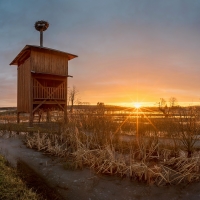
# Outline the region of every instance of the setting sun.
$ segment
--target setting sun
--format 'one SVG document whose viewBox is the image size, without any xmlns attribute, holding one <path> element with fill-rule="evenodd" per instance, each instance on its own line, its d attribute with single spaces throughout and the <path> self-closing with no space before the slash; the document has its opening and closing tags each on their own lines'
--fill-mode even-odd
<svg viewBox="0 0 200 200">
<path fill-rule="evenodd" d="M 134 102 L 133 104 L 135 108 L 140 108 L 141 107 L 141 103 L 137 102 Z"/>
</svg>

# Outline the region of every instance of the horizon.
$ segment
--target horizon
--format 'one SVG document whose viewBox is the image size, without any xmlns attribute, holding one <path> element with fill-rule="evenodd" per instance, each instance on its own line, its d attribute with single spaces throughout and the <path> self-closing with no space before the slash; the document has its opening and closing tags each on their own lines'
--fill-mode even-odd
<svg viewBox="0 0 200 200">
<path fill-rule="evenodd" d="M 107 104 L 103 102 L 97 102 L 96 104 L 90 104 L 88 101 L 86 105 L 84 101 L 83 104 L 81 104 L 75 103 L 74 106 L 80 106 L 78 105 L 89 106 L 96 106 L 97 104 L 98 103 L 104 103 L 105 106 L 118 106 L 123 108 L 149 108 L 147 107 L 152 108 L 150 107 L 154 108 L 159 107 L 159 103 L 152 102 L 135 102 L 127 103 L 111 104 L 113 103 Z M 196 106 L 200 106 L 200 102 L 178 102 L 180 103 L 175 103 L 177 104 L 173 107 L 185 107 Z M 0 108 L 17 108 L 17 105 L 13 106 L 0 106 Z M 169 108 L 169 102 L 166 102 L 166 104 Z M 139 103 L 139 106 L 138 107 L 134 104 L 138 104 Z M 67 106 L 70 107 L 70 105 Z"/>
</svg>

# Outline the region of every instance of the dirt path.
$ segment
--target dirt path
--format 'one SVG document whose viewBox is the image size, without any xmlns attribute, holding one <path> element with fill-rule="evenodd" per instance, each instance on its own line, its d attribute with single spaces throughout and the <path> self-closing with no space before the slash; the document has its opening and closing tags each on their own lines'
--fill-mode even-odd
<svg viewBox="0 0 200 200">
<path fill-rule="evenodd" d="M 53 157 L 49 157 L 39 152 L 27 148 L 19 137 L 9 138 L 3 137 L 5 138 L 0 138 L 0 154 L 4 155 L 9 162 L 14 166 L 27 166 L 35 173 L 35 177 L 40 177 L 40 181 L 35 183 L 41 186 L 41 181 L 53 192 L 57 195 L 63 197 L 60 199 L 75 200 L 149 200 L 153 200 L 157 199 L 168 200 L 196 200 L 200 199 L 200 183 L 194 183 L 187 186 L 166 186 L 164 187 L 150 186 L 126 179 L 122 179 L 118 177 L 98 175 L 88 169 L 80 170 L 68 170 L 64 169 L 64 164 L 60 159 Z M 56 198 L 50 195 L 49 199 L 54 199 Z M 28 171 L 24 170 L 25 174 L 29 173 Z"/>
</svg>

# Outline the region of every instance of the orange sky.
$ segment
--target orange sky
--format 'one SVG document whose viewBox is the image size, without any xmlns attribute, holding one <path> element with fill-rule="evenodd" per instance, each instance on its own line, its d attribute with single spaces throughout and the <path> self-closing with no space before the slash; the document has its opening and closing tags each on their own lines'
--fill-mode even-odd
<svg viewBox="0 0 200 200">
<path fill-rule="evenodd" d="M 151 41 L 146 33 L 148 29 L 142 31 L 138 28 L 135 32 L 137 36 L 134 37 L 129 35 L 121 36 L 120 39 L 124 37 L 131 39 L 118 41 L 118 37 L 113 36 L 111 40 L 116 40 L 115 48 L 108 52 L 94 52 L 88 48 L 84 53 L 85 57 L 80 56 L 69 63 L 69 71 L 74 77 L 73 79 L 69 79 L 69 85 L 75 85 L 80 92 L 80 97 L 82 101 L 87 101 L 93 103 L 100 101 L 109 104 L 114 104 L 131 105 L 131 102 L 139 101 L 146 102 L 152 102 L 148 105 L 154 105 L 160 98 L 164 98 L 167 100 L 171 97 L 176 97 L 180 105 L 191 104 L 187 102 L 199 102 L 199 67 L 200 61 L 198 53 L 199 53 L 199 47 L 193 47 L 194 43 L 192 40 L 196 41 L 199 37 L 195 33 L 182 29 L 183 33 L 180 35 L 173 35 L 172 39 L 164 38 L 159 39 L 159 35 L 151 35 Z M 181 43 L 186 39 L 193 43 L 186 47 L 186 44 Z M 127 27 L 118 27 L 116 31 L 124 30 Z M 174 29 L 175 34 L 179 34 L 179 30 Z M 158 30 L 159 33 L 165 32 L 165 30 Z M 138 40 L 137 41 L 137 37 L 142 39 Z M 122 46 L 126 46 L 123 48 L 119 48 Z M 91 77 L 87 75 L 91 73 Z"/>
</svg>

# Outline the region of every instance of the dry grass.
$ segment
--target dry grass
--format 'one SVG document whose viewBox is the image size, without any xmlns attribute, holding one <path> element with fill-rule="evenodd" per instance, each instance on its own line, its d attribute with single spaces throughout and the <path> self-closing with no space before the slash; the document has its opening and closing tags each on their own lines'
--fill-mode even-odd
<svg viewBox="0 0 200 200">
<path fill-rule="evenodd" d="M 133 137 L 129 140 L 124 140 L 120 138 L 126 132 L 134 132 L 136 128 L 136 123 L 130 119 L 126 119 L 121 123 L 118 122 L 111 117 L 105 116 L 102 113 L 98 115 L 88 112 L 86 114 L 80 113 L 69 115 L 68 124 L 63 124 L 60 120 L 60 115 L 58 120 L 59 126 L 59 132 L 56 134 L 51 131 L 44 133 L 38 128 L 34 133 L 27 133 L 26 135 L 25 142 L 27 146 L 49 154 L 65 158 L 66 162 L 66 166 L 74 169 L 81 168 L 88 166 L 97 173 L 113 175 L 124 177 L 141 181 L 151 184 L 163 185 L 166 184 L 177 184 L 196 181 L 200 179 L 200 170 L 199 153 L 194 154 L 189 158 L 184 154 L 186 154 L 183 148 L 177 143 L 166 144 L 158 138 L 159 132 L 163 132 L 170 135 L 170 131 L 173 131 L 168 120 L 166 125 L 163 120 L 152 121 L 154 125 L 153 129 L 149 124 L 142 127 L 142 122 L 139 124 L 138 137 Z"/>
<path fill-rule="evenodd" d="M 101 137 L 97 134 L 92 134 L 82 131 L 77 127 L 71 124 L 71 126 L 66 128 L 61 135 L 46 134 L 36 133 L 32 135 L 27 135 L 26 142 L 27 146 L 31 148 L 35 148 L 38 150 L 68 159 L 72 160 L 74 168 L 83 168 L 84 166 L 88 166 L 97 173 L 116 175 L 122 177 L 127 177 L 151 184 L 163 185 L 164 184 L 179 184 L 185 182 L 190 182 L 199 180 L 200 175 L 199 170 L 199 155 L 195 157 L 189 158 L 181 155 L 173 156 L 175 155 L 172 149 L 167 149 L 161 148 L 156 138 L 150 138 L 145 140 L 141 140 L 138 145 L 137 141 L 127 142 L 121 141 L 111 134 L 108 134 L 107 137 L 100 141 Z"/>
</svg>

